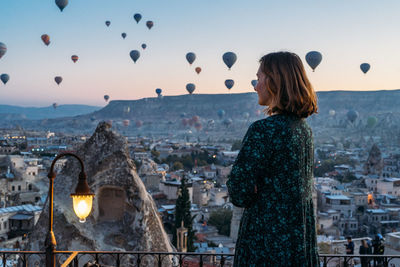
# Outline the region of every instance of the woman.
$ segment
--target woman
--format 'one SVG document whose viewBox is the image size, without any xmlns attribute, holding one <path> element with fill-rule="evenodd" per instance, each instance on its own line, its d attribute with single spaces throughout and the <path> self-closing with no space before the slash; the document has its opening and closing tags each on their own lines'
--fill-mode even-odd
<svg viewBox="0 0 400 267">
<path fill-rule="evenodd" d="M 230 173 L 227 185 L 231 202 L 236 206 L 245 208 L 240 224 L 239 233 L 235 253 L 234 266 L 318 266 L 318 257 L 312 196 L 313 182 L 313 144 L 311 128 L 306 123 L 305 118 L 317 112 L 317 97 L 306 75 L 302 62 L 296 54 L 287 52 L 279 52 L 266 55 L 261 58 L 258 73 L 258 82 L 255 89 L 258 95 L 258 103 L 266 107 L 269 117 L 255 122 L 250 126 L 243 140 L 242 147 Z"/>
<path fill-rule="evenodd" d="M 372 248 L 368 245 L 367 240 L 363 239 L 361 242 L 361 245 L 359 249 L 359 254 L 362 255 L 371 255 L 372 253 Z M 361 266 L 364 267 L 369 267 L 369 261 L 370 261 L 368 257 L 365 257 L 361 258 Z"/>
</svg>

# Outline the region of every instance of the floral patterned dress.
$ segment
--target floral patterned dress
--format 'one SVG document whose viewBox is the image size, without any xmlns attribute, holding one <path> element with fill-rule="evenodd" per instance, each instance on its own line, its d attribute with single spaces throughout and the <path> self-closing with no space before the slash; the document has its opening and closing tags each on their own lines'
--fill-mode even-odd
<svg viewBox="0 0 400 267">
<path fill-rule="evenodd" d="M 236 206 L 245 208 L 240 224 L 239 232 L 235 252 L 234 266 L 246 267 L 257 266 L 318 266 L 318 251 L 316 239 L 315 218 L 312 199 L 313 177 L 313 145 L 312 132 L 305 120 L 292 115 L 277 114 L 255 122 L 250 126 L 243 140 L 242 147 L 230 173 L 227 185 L 231 202 Z"/>
</svg>

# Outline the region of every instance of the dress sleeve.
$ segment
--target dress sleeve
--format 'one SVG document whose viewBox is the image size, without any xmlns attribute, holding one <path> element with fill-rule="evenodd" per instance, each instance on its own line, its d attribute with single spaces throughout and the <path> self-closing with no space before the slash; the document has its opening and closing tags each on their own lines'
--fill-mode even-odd
<svg viewBox="0 0 400 267">
<path fill-rule="evenodd" d="M 265 139 L 266 129 L 262 129 L 256 122 L 250 126 L 243 140 L 241 149 L 233 165 L 232 170 L 228 178 L 227 184 L 230 200 L 236 207 L 250 207 L 256 199 L 257 195 L 255 191 L 255 187 L 257 184 L 257 179 L 262 176 L 262 171 L 263 167 L 266 163 L 266 137 Z"/>
</svg>

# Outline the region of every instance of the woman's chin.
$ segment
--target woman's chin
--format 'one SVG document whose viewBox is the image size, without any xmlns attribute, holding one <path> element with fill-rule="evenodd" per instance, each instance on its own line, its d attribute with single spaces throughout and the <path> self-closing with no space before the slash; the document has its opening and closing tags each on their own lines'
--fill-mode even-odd
<svg viewBox="0 0 400 267">
<path fill-rule="evenodd" d="M 267 104 L 263 101 L 259 99 L 258 102 L 259 105 L 263 106 L 267 106 Z"/>
</svg>

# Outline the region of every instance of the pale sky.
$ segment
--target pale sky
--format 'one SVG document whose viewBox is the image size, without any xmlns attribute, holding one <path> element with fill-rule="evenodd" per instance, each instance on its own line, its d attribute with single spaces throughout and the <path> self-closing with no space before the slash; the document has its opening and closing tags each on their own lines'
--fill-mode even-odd
<svg viewBox="0 0 400 267">
<path fill-rule="evenodd" d="M 259 58 L 269 52 L 285 50 L 297 53 L 303 60 L 307 51 L 316 50 L 323 54 L 323 60 L 314 73 L 306 66 L 311 81 L 317 91 L 334 90 L 375 90 L 400 88 L 400 55 L 398 48 L 400 41 L 400 1 L 396 0 L 317 0 L 313 1 L 283 0 L 199 0 L 69 0 L 69 4 L 61 14 L 53 0 L 0 0 L 0 41 L 7 45 L 8 51 L 0 61 L 0 73 L 9 73 L 10 79 L 6 86 L 0 84 L 0 104 L 31 106 L 47 106 L 55 102 L 61 104 L 76 104 L 105 105 L 103 94 L 109 94 L 111 100 L 155 97 L 155 88 L 162 88 L 164 95 L 178 95 L 187 93 L 185 87 L 188 82 L 196 84 L 195 93 L 236 93 L 253 91 L 250 81 L 255 78 Z M 230 72 L 223 63 L 222 54 L 228 51 L 236 52 L 238 59 Z M 190 67 L 185 58 L 186 52 L 195 52 L 198 58 Z M 129 51 L 140 50 L 141 56 L 135 65 L 129 56 Z M 371 70 L 365 76 L 360 70 L 359 65 L 364 62 L 371 63 Z M 45 47 L 40 37 L 43 33 L 50 34 L 51 44 Z M 235 86 L 229 91 L 224 85 L 225 78 L 235 80 Z M 138 25 L 134 20 L 133 13 L 141 13 L 143 17 Z M 148 20 L 154 20 L 154 27 L 149 31 L 144 24 Z M 54 76 L 63 76 L 63 81 L 58 87 L 54 80 Z M 81 58 L 74 64 L 70 58 L 75 54 Z M 199 76 L 194 70 L 199 65 L 203 70 Z M 144 52 L 140 46 L 143 42 L 148 45 Z M 125 41 L 121 36 L 122 31 L 128 33 Z M 105 26 L 106 19 L 111 21 L 110 27 Z"/>
</svg>

